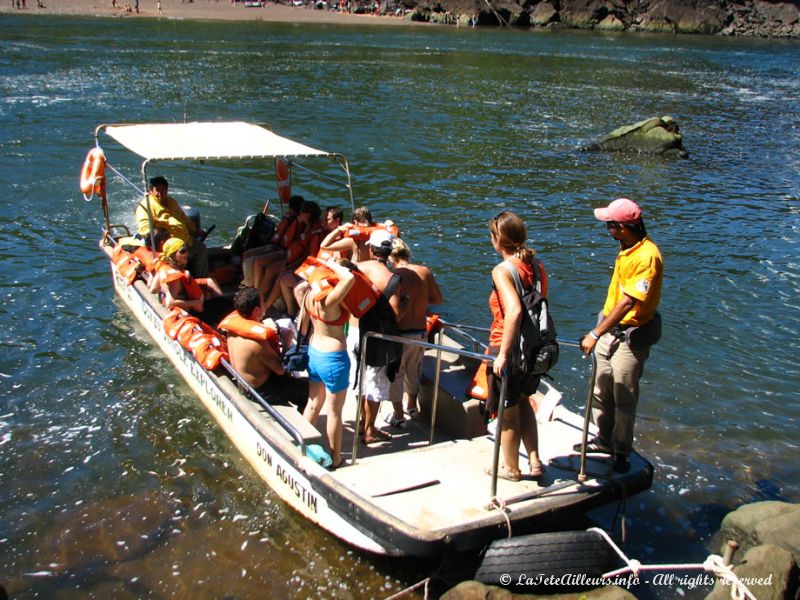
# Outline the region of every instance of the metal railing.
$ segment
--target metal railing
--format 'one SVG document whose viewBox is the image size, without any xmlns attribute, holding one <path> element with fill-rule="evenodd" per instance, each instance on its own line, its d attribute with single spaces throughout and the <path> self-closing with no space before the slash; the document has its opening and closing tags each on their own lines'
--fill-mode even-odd
<svg viewBox="0 0 800 600">
<path fill-rule="evenodd" d="M 433 443 L 439 395 L 441 371 L 441 354 L 445 352 L 487 363 L 494 360 L 494 355 L 480 353 L 444 345 L 442 343 L 446 326 L 437 333 L 437 344 L 373 332 L 367 332 L 362 336 L 363 344 L 361 351 L 359 370 L 359 388 L 358 392 L 355 430 L 359 432 L 362 408 L 363 388 L 363 377 L 366 355 L 366 347 L 370 339 L 390 341 L 424 348 L 436 351 L 435 369 L 429 440 L 429 446 Z M 500 448 L 500 437 L 499 432 L 495 437 L 491 485 L 491 497 L 496 496 L 498 467 Z M 507 377 L 505 372 L 501 379 L 500 397 L 504 399 L 507 389 Z M 358 436 L 354 436 L 352 455 L 352 464 L 356 463 L 358 447 Z M 504 403 L 500 401 L 498 411 L 498 422 L 502 422 L 502 407 Z"/>
<path fill-rule="evenodd" d="M 359 431 L 362 411 L 363 385 L 363 377 L 366 355 L 366 347 L 370 340 L 381 340 L 419 347 L 436 351 L 430 430 L 428 444 L 433 444 L 435 430 L 441 374 L 441 357 L 444 352 L 486 363 L 494 361 L 495 355 L 471 351 L 442 344 L 446 330 L 459 332 L 472 342 L 474 348 L 487 346 L 469 334 L 468 330 L 487 332 L 487 328 L 442 322 L 442 327 L 437 334 L 437 344 L 374 332 L 366 332 L 362 337 L 363 347 L 360 354 L 359 381 L 355 427 L 355 432 Z M 587 479 L 586 470 L 586 450 L 593 399 L 593 392 L 597 366 L 595 354 L 590 352 L 591 366 L 586 406 L 582 431 L 580 467 L 577 479 L 581 483 Z M 497 409 L 495 438 L 492 459 L 491 482 L 491 498 L 495 498 L 497 491 L 497 477 L 499 465 L 503 416 L 505 401 L 499 401 Z M 499 398 L 504 399 L 507 393 L 508 381 L 507 373 L 502 374 Z M 559 344 L 580 349 L 580 342 L 573 340 L 558 338 Z M 358 448 L 358 434 L 353 440 L 352 465 L 356 463 Z M 529 498 L 530 494 L 524 494 L 512 500 L 519 501 Z"/>
<path fill-rule="evenodd" d="M 278 412 L 249 384 L 240 375 L 227 360 L 223 358 L 221 363 L 240 388 L 244 390 L 283 428 L 293 439 L 298 445 L 302 454 L 306 456 L 306 444 L 301 432 L 296 428 Z"/>
</svg>

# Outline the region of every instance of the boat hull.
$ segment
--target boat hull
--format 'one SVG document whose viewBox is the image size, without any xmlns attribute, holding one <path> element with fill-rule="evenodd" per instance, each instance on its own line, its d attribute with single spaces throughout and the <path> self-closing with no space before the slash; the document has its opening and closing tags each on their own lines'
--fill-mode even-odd
<svg viewBox="0 0 800 600">
<path fill-rule="evenodd" d="M 379 468 L 373 479 L 379 479 L 385 471 L 375 457 L 359 459 L 358 464 L 333 472 L 328 471 L 305 455 L 273 418 L 257 404 L 242 394 L 229 379 L 206 370 L 195 360 L 194 356 L 164 332 L 163 320 L 167 312 L 140 280 L 130 286 L 110 261 L 115 291 L 177 370 L 241 454 L 279 497 L 304 517 L 349 544 L 367 552 L 385 555 L 429 557 L 482 548 L 493 540 L 508 536 L 509 524 L 513 535 L 551 530 L 560 527 L 577 515 L 647 489 L 652 481 L 652 467 L 649 463 L 629 475 L 622 485 L 587 486 L 573 482 L 542 489 L 540 497 L 516 505 L 509 511 L 490 507 L 488 494 L 483 499 L 477 515 L 463 522 L 447 522 L 428 527 L 400 517 L 380 502 L 385 494 L 358 493 L 364 485 L 347 482 L 348 472 L 357 473 L 359 469 Z M 448 442 L 430 447 L 432 451 L 447 450 Z M 455 452 L 468 442 L 453 441 Z M 490 448 L 494 442 L 481 439 L 476 441 Z M 488 486 L 489 479 L 484 474 L 479 484 Z M 420 447 L 411 452 L 424 452 L 429 448 Z M 104 245 L 104 250 L 110 258 L 110 248 Z"/>
</svg>

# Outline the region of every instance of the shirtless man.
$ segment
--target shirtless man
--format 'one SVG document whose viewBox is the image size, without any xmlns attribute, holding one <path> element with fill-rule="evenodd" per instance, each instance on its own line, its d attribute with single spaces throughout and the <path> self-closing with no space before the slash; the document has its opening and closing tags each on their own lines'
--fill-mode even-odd
<svg viewBox="0 0 800 600">
<path fill-rule="evenodd" d="M 410 260 L 410 250 L 400 238 L 394 238 L 390 259 L 395 268 L 395 272 L 401 276 L 400 293 L 407 298 L 404 314 L 398 321 L 402 337 L 426 342 L 426 316 L 429 306 L 443 302 L 443 295 L 430 269 L 424 265 L 412 264 Z M 387 419 L 388 424 L 402 429 L 405 425 L 402 400 L 404 391 L 406 396 L 406 411 L 412 419 L 418 412 L 417 405 L 417 397 L 421 381 L 421 366 L 424 348 L 404 343 L 402 363 L 391 388 L 391 396 L 394 412 Z"/>
<path fill-rule="evenodd" d="M 376 428 L 375 424 L 380 402 L 390 400 L 390 383 L 386 366 L 376 367 L 366 365 L 363 373 L 364 381 L 364 431 L 363 440 L 367 444 L 389 439 L 392 437 Z M 359 270 L 383 293 L 389 285 L 394 275 L 388 267 L 388 259 L 391 252 L 393 236 L 385 230 L 377 230 L 371 234 L 368 243 L 371 259 L 358 263 Z M 405 306 L 399 284 L 387 299 L 398 320 L 405 314 Z M 352 359 L 356 354 L 355 349 L 360 345 L 360 334 L 357 324 L 354 328 L 352 320 L 346 343 Z M 351 371 L 351 381 L 355 380 L 354 375 L 359 367 L 358 361 L 354 360 L 354 367 Z"/>
<path fill-rule="evenodd" d="M 269 327 L 261 323 L 263 312 L 257 290 L 253 287 L 245 287 L 237 291 L 233 299 L 235 311 L 222 320 L 218 328 L 227 334 L 228 350 L 233 367 L 247 383 L 264 397 L 264 389 L 273 373 L 280 376 L 285 373 L 280 355 L 276 349 L 277 345 L 269 342 Z"/>
<path fill-rule="evenodd" d="M 353 212 L 353 223 L 342 224 L 331 230 L 322 242 L 320 247 L 322 251 L 332 252 L 336 251 L 345 257 L 351 257 L 355 263 L 370 260 L 369 245 L 369 240 L 372 232 L 379 229 L 387 231 L 394 236 L 400 235 L 391 219 L 377 224 L 373 222 L 371 213 L 368 208 L 361 206 Z"/>
</svg>

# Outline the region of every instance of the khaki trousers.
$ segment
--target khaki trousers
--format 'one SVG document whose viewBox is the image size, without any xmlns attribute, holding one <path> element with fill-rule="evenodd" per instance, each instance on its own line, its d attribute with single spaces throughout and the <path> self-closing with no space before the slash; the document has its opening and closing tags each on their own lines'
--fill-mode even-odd
<svg viewBox="0 0 800 600">
<path fill-rule="evenodd" d="M 639 395 L 639 381 L 644 369 L 644 364 L 649 355 L 650 347 L 634 351 L 624 342 L 609 333 L 605 333 L 598 341 L 594 350 L 597 362 L 597 370 L 593 396 L 593 418 L 599 429 L 599 438 L 614 447 L 614 453 L 628 455 L 632 449 L 634 434 L 634 426 Z"/>
</svg>

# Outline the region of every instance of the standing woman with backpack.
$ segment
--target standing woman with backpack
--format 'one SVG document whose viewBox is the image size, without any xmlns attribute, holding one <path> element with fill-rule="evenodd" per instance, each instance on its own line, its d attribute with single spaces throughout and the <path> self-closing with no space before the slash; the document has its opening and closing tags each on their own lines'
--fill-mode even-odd
<svg viewBox="0 0 800 600">
<path fill-rule="evenodd" d="M 524 444 L 529 460 L 529 476 L 536 479 L 542 476 L 544 468 L 539 458 L 536 416 L 528 398 L 538 387 L 540 376 L 521 369 L 518 365 L 514 350 L 518 343 L 524 307 L 511 274 L 504 263 L 508 263 L 517 269 L 524 289 L 529 289 L 536 284 L 533 264 L 536 259 L 541 275 L 542 294 L 546 297 L 546 274 L 534 251 L 526 247 L 527 231 L 524 222 L 514 213 L 504 210 L 489 222 L 491 241 L 495 250 L 504 260 L 492 269 L 493 289 L 489 298 L 489 305 L 493 318 L 489 336 L 490 353 L 497 355 L 488 373 L 489 396 L 486 409 L 490 414 L 496 411 L 499 405 L 501 384 L 504 371 L 509 375 L 502 422 L 499 427 L 501 439 L 502 461 L 498 468 L 498 477 L 512 481 L 519 481 L 522 476 L 519 465 L 519 454 L 520 442 Z M 490 466 L 486 473 L 492 475 Z"/>
</svg>

